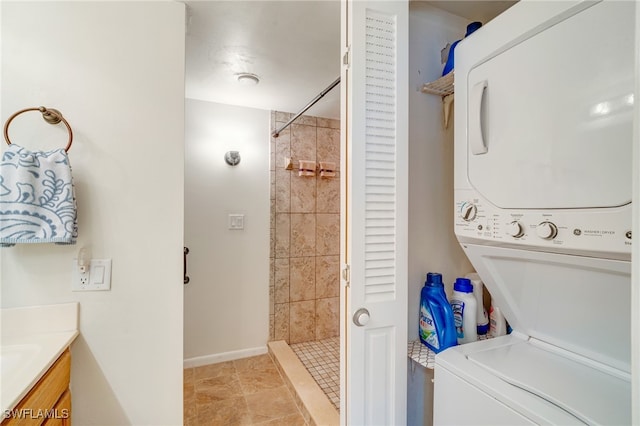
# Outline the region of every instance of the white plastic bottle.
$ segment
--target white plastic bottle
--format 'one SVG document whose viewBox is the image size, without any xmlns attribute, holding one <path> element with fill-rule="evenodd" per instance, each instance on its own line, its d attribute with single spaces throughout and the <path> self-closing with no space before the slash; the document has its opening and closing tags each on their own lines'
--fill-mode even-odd
<svg viewBox="0 0 640 426">
<path fill-rule="evenodd" d="M 477 304 L 475 296 L 473 294 L 473 287 L 469 279 L 465 278 L 457 278 L 454 284 L 454 290 L 451 299 L 451 304 L 454 316 L 458 344 L 473 342 L 478 340 L 477 334 L 476 317 Z"/>
<path fill-rule="evenodd" d="M 489 330 L 489 318 L 486 310 L 483 303 L 483 283 L 478 274 L 476 273 L 470 273 L 465 276 L 471 281 L 473 288 L 473 293 L 476 299 L 476 303 L 477 309 L 476 317 L 477 333 L 479 335 L 486 335 Z"/>
<path fill-rule="evenodd" d="M 490 316 L 490 336 L 495 337 L 502 336 L 507 334 L 506 320 L 499 307 L 495 305 L 493 297 L 491 301 Z"/>
</svg>

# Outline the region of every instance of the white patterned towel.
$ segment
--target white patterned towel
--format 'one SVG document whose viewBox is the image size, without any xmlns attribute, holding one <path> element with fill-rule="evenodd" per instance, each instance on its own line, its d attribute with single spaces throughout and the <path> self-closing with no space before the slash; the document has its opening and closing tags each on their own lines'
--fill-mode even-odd
<svg viewBox="0 0 640 426">
<path fill-rule="evenodd" d="M 18 243 L 44 243 L 75 244 L 77 235 L 77 226 L 76 203 L 69 160 L 64 148 L 46 152 L 33 152 L 12 143 L 3 154 L 0 166 L 0 246 L 12 246 Z"/>
</svg>

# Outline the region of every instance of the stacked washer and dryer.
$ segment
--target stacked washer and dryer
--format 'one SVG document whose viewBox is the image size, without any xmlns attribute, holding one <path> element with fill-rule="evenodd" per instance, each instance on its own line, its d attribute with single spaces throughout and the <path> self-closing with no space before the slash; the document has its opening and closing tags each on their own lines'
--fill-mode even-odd
<svg viewBox="0 0 640 426">
<path fill-rule="evenodd" d="M 631 353 L 630 340 L 632 151 L 635 1 L 534 1 L 522 0 L 457 46 L 455 62 L 455 232 L 463 249 L 514 330 L 510 335 L 451 348 L 436 356 L 434 403 L 434 423 L 506 425 L 525 424 L 631 424 Z"/>
</svg>

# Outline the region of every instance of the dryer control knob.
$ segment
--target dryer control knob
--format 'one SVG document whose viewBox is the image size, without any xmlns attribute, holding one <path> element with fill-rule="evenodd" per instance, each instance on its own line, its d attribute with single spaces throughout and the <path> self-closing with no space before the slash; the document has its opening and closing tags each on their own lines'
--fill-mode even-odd
<svg viewBox="0 0 640 426">
<path fill-rule="evenodd" d="M 539 224 L 536 228 L 536 232 L 539 237 L 543 239 L 549 240 L 554 239 L 557 235 L 558 230 L 556 225 L 550 222 L 546 221 Z"/>
<path fill-rule="evenodd" d="M 477 208 L 474 204 L 470 203 L 464 203 L 461 210 L 461 215 L 462 219 L 468 222 L 474 220 L 477 214 Z"/>
<path fill-rule="evenodd" d="M 524 229 L 521 223 L 517 221 L 513 221 L 507 225 L 507 234 L 515 238 L 523 237 L 524 233 Z"/>
</svg>

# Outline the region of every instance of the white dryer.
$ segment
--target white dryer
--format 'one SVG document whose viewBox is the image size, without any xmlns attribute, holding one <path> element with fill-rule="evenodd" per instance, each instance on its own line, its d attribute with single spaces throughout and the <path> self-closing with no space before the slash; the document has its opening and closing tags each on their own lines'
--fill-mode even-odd
<svg viewBox="0 0 640 426">
<path fill-rule="evenodd" d="M 451 348 L 435 356 L 434 424 L 601 424 L 614 425 L 631 423 L 630 342 L 632 147 L 635 1 L 532 1 L 522 0 L 459 44 L 455 52 L 455 233 L 464 250 L 514 330 L 511 335 Z"/>
</svg>

